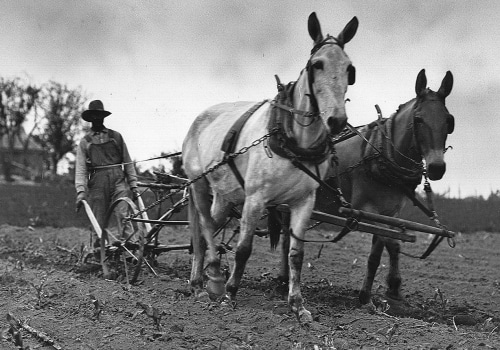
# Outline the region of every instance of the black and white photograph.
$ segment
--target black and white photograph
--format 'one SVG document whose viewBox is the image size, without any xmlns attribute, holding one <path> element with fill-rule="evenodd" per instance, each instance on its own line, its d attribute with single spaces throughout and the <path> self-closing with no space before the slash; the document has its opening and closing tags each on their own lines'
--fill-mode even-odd
<svg viewBox="0 0 500 350">
<path fill-rule="evenodd" d="M 131 349 L 297 350 L 398 349 L 431 350 L 500 349 L 500 65 L 500 2 L 492 0 L 351 1 L 96 0 L 0 0 L 0 348 L 8 350 L 49 349 L 100 350 Z"/>
</svg>

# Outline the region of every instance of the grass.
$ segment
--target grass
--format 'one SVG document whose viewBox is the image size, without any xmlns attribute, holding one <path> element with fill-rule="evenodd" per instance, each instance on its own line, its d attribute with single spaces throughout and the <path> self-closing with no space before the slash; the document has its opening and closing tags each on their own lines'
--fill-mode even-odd
<svg viewBox="0 0 500 350">
<path fill-rule="evenodd" d="M 58 185 L 36 184 L 32 185 L 12 184 L 0 184 L 0 224 L 6 224 L 23 227 L 30 226 L 73 227 L 89 227 L 89 221 L 83 209 L 78 213 L 75 212 L 75 201 L 76 197 L 74 187 L 68 184 L 63 183 Z M 162 213 L 172 206 L 169 199 L 159 207 L 154 208 L 148 212 L 150 218 L 156 218 L 159 212 Z M 152 193 L 147 192 L 143 196 L 146 205 L 155 199 Z M 185 218 L 177 215 L 175 220 L 185 220 Z"/>
<path fill-rule="evenodd" d="M 78 216 L 75 212 L 75 195 L 73 187 L 66 185 L 51 186 L 38 184 L 36 185 L 19 185 L 0 185 L 0 198 L 2 210 L 0 212 L 0 223 L 16 226 L 42 226 L 65 227 L 75 226 L 76 227 L 84 227 L 88 225 L 87 219 L 82 212 Z"/>
<path fill-rule="evenodd" d="M 0 184 L 0 224 L 6 224 L 17 226 L 89 227 L 89 222 L 83 210 L 79 214 L 75 213 L 75 193 L 73 185 L 66 182 L 62 182 L 58 184 L 37 184 L 33 185 L 15 184 Z M 491 195 L 488 199 L 478 198 L 469 198 L 461 199 L 447 198 L 437 195 L 435 199 L 435 205 L 443 224 L 453 231 L 466 233 L 479 231 L 496 232 L 500 231 L 500 195 Z M 430 225 L 434 225 L 421 211 L 409 203 L 402 213 L 402 218 Z M 156 206 L 148 212 L 150 218 L 157 218 L 159 213 L 163 213 L 173 204 L 168 199 L 160 207 Z M 154 195 L 147 191 L 143 197 L 146 205 L 155 200 Z M 175 220 L 186 220 L 186 210 L 175 216 Z"/>
</svg>

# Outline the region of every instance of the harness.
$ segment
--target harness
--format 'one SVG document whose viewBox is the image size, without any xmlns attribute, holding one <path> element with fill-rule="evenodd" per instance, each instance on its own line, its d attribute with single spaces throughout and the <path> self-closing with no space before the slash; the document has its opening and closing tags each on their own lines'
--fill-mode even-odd
<svg viewBox="0 0 500 350">
<path fill-rule="evenodd" d="M 240 135 L 242 129 L 248 120 L 267 100 L 262 101 L 257 103 L 244 113 L 232 126 L 229 130 L 224 139 L 222 144 L 221 149 L 224 153 L 224 158 L 236 177 L 241 186 L 244 188 L 244 180 L 235 163 L 233 158 L 229 157 L 230 154 L 234 153 L 236 145 Z"/>
<path fill-rule="evenodd" d="M 255 104 L 236 120 L 227 133 L 222 144 L 221 149 L 224 153 L 224 158 L 242 187 L 244 188 L 244 179 L 235 164 L 234 159 L 227 157 L 234 152 L 242 129 L 248 120 L 264 103 L 269 102 L 272 106 L 270 118 L 268 124 L 268 130 L 271 135 L 268 142 L 269 148 L 278 156 L 288 159 L 311 163 L 317 165 L 325 161 L 333 151 L 333 147 L 331 144 L 329 134 L 325 131 L 314 145 L 307 148 L 299 147 L 291 129 L 294 114 L 301 114 L 315 118 L 311 112 L 306 112 L 295 109 L 291 107 L 291 96 L 294 86 L 294 82 L 288 84 L 286 89 L 279 83 L 279 92 L 273 101 L 264 100 Z"/>
<path fill-rule="evenodd" d="M 406 159 L 410 160 L 411 167 L 405 167 L 397 163 L 395 159 L 395 148 L 392 141 L 393 137 L 393 129 L 394 117 L 386 119 L 378 120 L 368 125 L 368 131 L 365 136 L 363 151 L 363 162 L 367 164 L 367 171 L 371 177 L 377 181 L 389 186 L 402 186 L 410 188 L 414 190 L 421 182 L 424 170 L 422 161 L 417 162 L 407 156 Z"/>
<path fill-rule="evenodd" d="M 269 148 L 276 154 L 284 158 L 307 162 L 317 165 L 325 161 L 333 151 L 333 146 L 330 141 L 331 137 L 325 130 L 316 143 L 307 148 L 299 147 L 292 131 L 292 123 L 296 114 L 304 117 L 311 118 L 311 123 L 303 126 L 312 125 L 320 115 L 317 100 L 313 92 L 314 77 L 311 60 L 315 53 L 322 47 L 329 44 L 337 45 L 343 49 L 343 43 L 328 34 L 325 39 L 315 45 L 311 51 L 311 56 L 306 65 L 305 70 L 308 76 L 309 94 L 307 94 L 310 100 L 312 111 L 304 111 L 293 108 L 293 91 L 295 87 L 295 82 L 291 82 L 285 87 L 280 81 L 276 74 L 275 77 L 277 81 L 278 93 L 274 100 L 269 102 L 272 106 L 270 119 L 268 123 L 269 139 Z M 268 100 L 264 100 L 254 105 L 241 116 L 230 128 L 223 141 L 221 149 L 224 153 L 224 159 L 232 170 L 240 185 L 244 188 L 244 179 L 234 163 L 234 159 L 229 157 L 234 151 L 242 129 L 250 117 Z M 351 86 L 355 81 L 355 68 L 351 64 L 348 68 L 348 82 Z"/>
<path fill-rule="evenodd" d="M 306 114 L 292 107 L 293 101 L 292 99 L 295 82 L 289 83 L 286 88 L 279 82 L 279 78 L 276 77 L 278 82 L 278 94 L 271 103 L 272 107 L 271 114 L 268 124 L 268 130 L 278 129 L 278 132 L 269 138 L 269 148 L 276 154 L 284 158 L 291 159 L 295 159 L 302 162 L 303 161 L 317 165 L 325 161 L 333 151 L 333 146 L 330 141 L 330 136 L 326 130 L 323 132 L 315 143 L 307 148 L 298 146 L 297 141 L 293 136 L 292 125 L 294 114 L 301 114 L 312 119 L 311 124 L 315 122 L 315 118 L 319 116 L 311 112 Z"/>
<path fill-rule="evenodd" d="M 432 194 L 432 190 L 423 165 L 422 161 L 418 162 L 399 152 L 394 145 L 392 141 L 392 126 L 396 113 L 391 118 L 383 119 L 378 105 L 376 105 L 379 119 L 367 125 L 368 131 L 364 136 L 358 129 L 348 125 L 350 130 L 333 142 L 337 143 L 343 141 L 355 135 L 360 136 L 363 140 L 363 159 L 357 164 L 345 171 L 350 171 L 359 166 L 363 165 L 367 165 L 367 174 L 375 180 L 391 187 L 395 186 L 405 194 L 408 199 L 436 224 L 436 226 L 442 229 L 447 230 L 446 226 L 439 221 L 438 215 L 435 209 Z M 424 259 L 428 257 L 444 238 L 444 236 L 435 236 L 427 249 L 421 256 L 417 256 L 401 251 L 401 254 L 415 258 Z M 417 132 L 415 126 L 415 122 L 419 117 L 419 105 L 420 101 L 418 98 L 413 108 L 413 119 L 412 123 L 413 133 L 413 138 L 417 148 L 417 152 L 420 154 L 418 143 Z M 421 183 L 423 177 L 425 177 L 424 188 L 426 198 L 427 206 L 418 199 L 415 192 L 416 187 Z M 395 151 L 408 160 L 414 165 L 410 169 L 399 165 L 394 159 Z M 448 238 L 448 244 L 452 247 L 456 246 L 454 240 Z M 451 133 L 454 129 L 449 127 L 447 133 Z M 449 120 L 453 123 L 453 116 L 449 115 Z"/>
</svg>

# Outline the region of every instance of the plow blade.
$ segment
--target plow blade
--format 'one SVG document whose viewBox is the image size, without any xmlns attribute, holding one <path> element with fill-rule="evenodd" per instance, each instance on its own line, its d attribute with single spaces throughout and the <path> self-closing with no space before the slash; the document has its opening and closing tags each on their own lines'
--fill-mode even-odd
<svg viewBox="0 0 500 350">
<path fill-rule="evenodd" d="M 454 232 L 444 229 L 423 224 L 394 217 L 390 217 L 382 215 L 371 213 L 364 211 L 347 208 L 339 208 L 340 213 L 353 217 L 357 219 L 363 219 L 371 221 L 411 230 L 416 231 L 424 232 L 441 236 L 449 238 L 453 238 L 456 234 Z"/>
<path fill-rule="evenodd" d="M 416 242 L 416 236 L 395 230 L 387 228 L 365 223 L 359 222 L 355 230 L 386 237 L 412 243 Z M 310 219 L 324 222 L 339 226 L 346 226 L 347 219 L 345 218 L 317 211 L 313 211 Z"/>
</svg>

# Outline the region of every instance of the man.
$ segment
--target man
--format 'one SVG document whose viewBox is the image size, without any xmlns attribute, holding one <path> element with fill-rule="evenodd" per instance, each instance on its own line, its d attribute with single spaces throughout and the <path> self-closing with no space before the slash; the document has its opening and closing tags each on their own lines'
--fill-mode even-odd
<svg viewBox="0 0 500 350">
<path fill-rule="evenodd" d="M 122 197 L 130 196 L 130 189 L 137 197 L 137 177 L 134 164 L 131 159 L 122 135 L 116 131 L 106 128 L 103 123 L 105 117 L 109 116 L 111 112 L 105 110 L 103 104 L 100 100 L 90 101 L 89 108 L 82 113 L 82 119 L 92 124 L 90 130 L 81 141 L 77 149 L 75 172 L 75 186 L 77 194 L 76 205 L 77 211 L 82 207 L 82 200 L 87 200 L 99 225 L 103 227 L 106 212 L 115 199 Z M 117 219 L 121 221 L 127 215 L 125 206 L 117 205 L 115 212 Z M 94 236 L 94 247 L 98 248 L 101 244 Z"/>
</svg>

